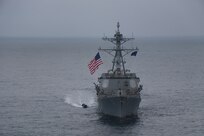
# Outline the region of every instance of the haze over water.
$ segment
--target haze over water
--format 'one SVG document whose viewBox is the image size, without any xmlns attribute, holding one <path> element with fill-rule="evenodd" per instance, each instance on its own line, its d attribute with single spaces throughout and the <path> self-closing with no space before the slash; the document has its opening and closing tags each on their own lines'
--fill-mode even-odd
<svg viewBox="0 0 204 136">
<path fill-rule="evenodd" d="M 152 136 L 200 136 L 204 134 L 204 71 L 204 43 L 201 38 L 181 39 L 136 39 L 135 42 L 130 42 L 124 46 L 131 47 L 137 45 L 140 50 L 136 57 L 126 56 L 126 67 L 139 76 L 143 85 L 143 89 L 141 93 L 142 100 L 138 114 L 138 118 L 132 118 L 124 120 L 118 120 L 100 115 L 97 111 L 97 104 L 93 82 L 97 82 L 97 78 L 102 72 L 106 72 L 111 66 L 112 57 L 104 53 L 100 53 L 104 63 L 93 76 L 90 75 L 87 65 L 97 52 L 99 46 L 106 48 L 114 46 L 99 39 L 88 38 L 62 39 L 0 39 L 0 136 L 7 136 L 13 135 L 20 136 L 40 136 L 47 135 L 51 136 L 62 135 L 74 135 L 105 136 L 110 135 L 135 136 L 139 135 Z M 90 107 L 86 109 L 80 107 L 81 103 L 86 103 Z"/>
</svg>

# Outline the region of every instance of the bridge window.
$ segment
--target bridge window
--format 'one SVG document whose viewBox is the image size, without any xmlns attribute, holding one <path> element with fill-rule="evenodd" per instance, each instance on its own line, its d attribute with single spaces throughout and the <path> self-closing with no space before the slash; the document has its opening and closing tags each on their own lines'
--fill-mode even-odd
<svg viewBox="0 0 204 136">
<path fill-rule="evenodd" d="M 124 84 L 124 86 L 128 87 L 128 81 L 125 81 Z"/>
</svg>

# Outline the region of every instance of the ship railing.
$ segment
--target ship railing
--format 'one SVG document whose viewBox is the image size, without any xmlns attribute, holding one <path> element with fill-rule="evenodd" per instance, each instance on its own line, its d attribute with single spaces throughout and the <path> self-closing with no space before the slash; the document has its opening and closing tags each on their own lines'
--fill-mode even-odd
<svg viewBox="0 0 204 136">
<path fill-rule="evenodd" d="M 103 77 L 99 77 L 99 79 L 139 79 L 139 77 L 125 76 L 122 77 L 118 76 L 101 76 Z"/>
<path fill-rule="evenodd" d="M 122 91 L 117 90 L 119 91 L 114 90 L 110 91 L 106 91 L 102 90 L 97 93 L 104 96 L 116 96 L 120 95 L 120 92 Z M 129 90 L 129 89 L 125 91 L 122 93 L 123 96 L 128 95 L 137 95 L 140 91 L 139 90 L 135 91 L 136 90 Z"/>
</svg>

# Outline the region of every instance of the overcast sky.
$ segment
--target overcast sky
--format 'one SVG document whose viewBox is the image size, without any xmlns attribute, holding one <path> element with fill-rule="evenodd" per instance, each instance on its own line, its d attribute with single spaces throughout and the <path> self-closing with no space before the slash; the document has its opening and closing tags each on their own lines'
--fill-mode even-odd
<svg viewBox="0 0 204 136">
<path fill-rule="evenodd" d="M 133 32 L 135 37 L 140 37 L 181 36 L 204 36 L 204 0 L 0 0 L 0 37 L 102 37 L 104 33 L 107 35 L 112 35 L 116 29 L 116 24 L 118 20 L 121 25 L 121 31 L 126 35 L 131 36 Z"/>
</svg>

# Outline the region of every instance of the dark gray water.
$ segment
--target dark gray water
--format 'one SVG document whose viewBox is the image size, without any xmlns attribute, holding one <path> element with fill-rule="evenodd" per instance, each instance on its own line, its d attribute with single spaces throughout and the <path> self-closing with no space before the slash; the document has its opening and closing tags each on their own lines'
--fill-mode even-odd
<svg viewBox="0 0 204 136">
<path fill-rule="evenodd" d="M 97 105 L 93 83 L 101 73 L 111 68 L 111 62 L 112 58 L 105 53 L 101 53 L 104 63 L 92 77 L 88 70 L 87 65 L 97 52 L 98 46 L 107 47 L 112 47 L 112 45 L 106 43 L 99 39 L 57 39 L 0 39 L 0 136 L 71 136 L 104 136 L 111 135 L 115 136 L 119 135 L 126 136 L 200 136 L 204 134 L 204 46 L 203 42 L 194 41 L 194 42 L 179 41 L 169 42 L 168 41 L 156 42 L 136 41 L 128 44 L 129 48 L 138 43 L 140 51 L 136 57 L 126 56 L 127 68 L 134 72 L 139 76 L 144 87 L 142 93 L 142 101 L 138 113 L 138 117 L 119 120 L 103 116 L 97 113 Z M 85 102 L 90 108 L 84 109 L 79 106 Z"/>
</svg>

